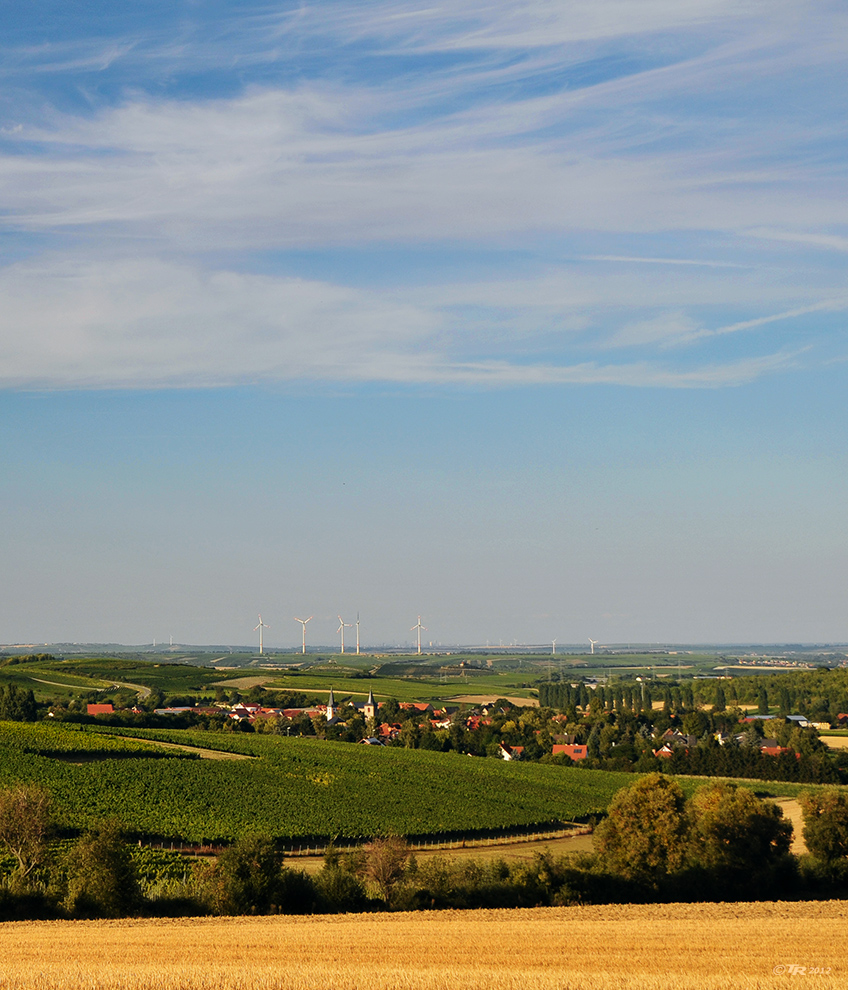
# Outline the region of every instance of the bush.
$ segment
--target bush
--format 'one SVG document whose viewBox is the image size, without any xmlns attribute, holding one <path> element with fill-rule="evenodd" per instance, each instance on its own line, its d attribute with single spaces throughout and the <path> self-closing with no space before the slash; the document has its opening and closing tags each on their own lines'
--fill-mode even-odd
<svg viewBox="0 0 848 990">
<path fill-rule="evenodd" d="M 134 863 L 129 848 L 124 841 L 120 825 L 113 821 L 106 821 L 92 832 L 78 840 L 65 857 L 67 891 L 64 901 L 65 908 L 75 918 L 117 918 L 133 914 L 141 906 L 141 894 Z"/>
<path fill-rule="evenodd" d="M 597 829 L 595 843 L 600 863 L 608 872 L 656 889 L 671 874 L 682 868 L 686 855 L 689 822 L 686 814 L 684 793 L 676 782 L 655 772 L 619 791 L 612 800 L 607 817 Z"/>
<path fill-rule="evenodd" d="M 809 852 L 817 858 L 829 864 L 848 857 L 848 796 L 844 791 L 829 790 L 815 794 L 806 791 L 798 797 L 804 817 L 804 838 Z"/>
<path fill-rule="evenodd" d="M 329 913 L 356 912 L 365 910 L 369 903 L 364 884 L 359 877 L 337 865 L 328 865 L 323 868 L 315 879 L 315 887 L 319 901 L 320 909 Z"/>
<path fill-rule="evenodd" d="M 280 913 L 294 914 L 310 912 L 317 902 L 315 886 L 306 874 L 283 868 L 283 855 L 268 836 L 241 840 L 223 852 L 215 865 L 199 864 L 195 867 L 195 880 L 200 898 L 212 913 L 230 915 L 260 915 Z"/>
</svg>

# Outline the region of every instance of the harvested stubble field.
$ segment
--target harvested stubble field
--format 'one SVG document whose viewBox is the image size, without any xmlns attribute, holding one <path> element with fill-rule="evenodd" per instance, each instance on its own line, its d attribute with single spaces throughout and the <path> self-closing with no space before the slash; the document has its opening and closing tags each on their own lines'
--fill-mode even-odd
<svg viewBox="0 0 848 990">
<path fill-rule="evenodd" d="M 606 906 L 497 911 L 153 921 L 9 923 L 0 929 L 0 977 L 4 990 L 306 990 L 323 986 L 343 990 L 632 990 L 749 990 L 781 987 L 794 980 L 791 967 L 804 967 L 803 987 L 848 987 L 848 905 L 834 901 L 805 903 L 758 903 L 706 905 Z"/>
</svg>

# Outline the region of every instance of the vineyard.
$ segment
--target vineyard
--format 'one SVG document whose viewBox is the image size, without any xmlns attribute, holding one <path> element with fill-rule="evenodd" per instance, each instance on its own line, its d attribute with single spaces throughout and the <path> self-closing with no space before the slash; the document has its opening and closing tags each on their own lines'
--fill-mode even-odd
<svg viewBox="0 0 848 990">
<path fill-rule="evenodd" d="M 58 824 L 66 831 L 82 830 L 104 817 L 117 816 L 132 835 L 198 842 L 224 840 L 262 832 L 281 838 L 324 836 L 355 838 L 390 833 L 419 835 L 503 828 L 577 818 L 604 811 L 615 791 L 632 779 L 624 774 L 599 773 L 541 765 L 519 765 L 449 754 L 365 747 L 303 739 L 223 733 L 135 730 L 138 737 L 226 750 L 256 757 L 250 760 L 203 760 L 85 727 L 47 724 L 0 723 L 0 787 L 20 781 L 42 784 L 52 792 Z"/>
</svg>

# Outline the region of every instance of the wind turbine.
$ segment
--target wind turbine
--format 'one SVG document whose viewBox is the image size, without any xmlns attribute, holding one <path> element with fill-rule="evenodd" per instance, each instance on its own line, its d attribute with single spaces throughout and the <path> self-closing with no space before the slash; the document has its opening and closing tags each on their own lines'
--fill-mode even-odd
<svg viewBox="0 0 848 990">
<path fill-rule="evenodd" d="M 356 654 L 359 655 L 360 653 L 360 618 L 359 613 L 357 613 L 356 626 Z"/>
<path fill-rule="evenodd" d="M 552 643 L 552 655 L 556 655 L 556 644 L 557 640 L 553 638 Z"/>
<path fill-rule="evenodd" d="M 590 653 L 594 655 L 594 648 L 597 642 L 599 642 L 600 641 L 592 640 L 591 637 L 588 641 L 590 642 Z"/>
<path fill-rule="evenodd" d="M 295 621 L 301 622 L 302 626 L 302 653 L 305 654 L 306 652 L 305 635 L 305 631 L 306 625 L 314 616 L 310 616 L 309 618 L 305 620 L 295 617 Z"/>
<path fill-rule="evenodd" d="M 419 614 L 418 620 L 416 625 L 410 628 L 410 632 L 411 631 L 417 630 L 417 652 L 420 656 L 421 652 L 421 631 L 422 629 L 426 631 L 427 627 L 424 627 L 421 622 L 421 617 Z"/>
<path fill-rule="evenodd" d="M 344 646 L 344 630 L 346 627 L 350 628 L 353 624 L 347 624 L 343 622 L 342 618 L 339 614 L 338 617 L 340 624 L 339 628 L 337 630 L 341 635 L 341 654 L 344 654 L 345 651 Z"/>
<path fill-rule="evenodd" d="M 261 655 L 264 653 L 263 640 L 263 632 L 264 628 L 270 628 L 270 626 L 264 623 L 260 614 L 258 615 L 259 619 L 259 623 L 254 627 L 254 631 L 259 630 L 260 638 L 259 654 Z"/>
</svg>

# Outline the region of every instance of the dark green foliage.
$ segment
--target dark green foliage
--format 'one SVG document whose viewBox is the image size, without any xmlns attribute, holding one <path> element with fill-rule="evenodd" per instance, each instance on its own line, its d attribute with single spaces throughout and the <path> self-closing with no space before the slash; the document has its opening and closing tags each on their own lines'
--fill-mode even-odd
<svg viewBox="0 0 848 990">
<path fill-rule="evenodd" d="M 848 857 L 848 795 L 845 791 L 830 790 L 816 793 L 805 792 L 798 797 L 804 815 L 804 839 L 810 853 L 830 865 Z"/>
<path fill-rule="evenodd" d="M 752 884 L 762 886 L 767 883 L 789 854 L 793 826 L 782 817 L 781 809 L 773 803 L 760 800 L 749 790 L 730 783 L 717 783 L 699 789 L 689 801 L 690 828 L 688 857 L 692 863 L 709 874 L 713 881 L 726 890 L 735 889 L 740 890 Z"/>
<path fill-rule="evenodd" d="M 259 836 L 240 840 L 221 854 L 214 865 L 204 864 L 195 871 L 201 899 L 205 900 L 213 913 L 227 915 L 287 913 L 292 914 L 308 913 L 314 909 L 317 900 L 315 886 L 309 878 L 301 872 L 283 868 L 283 855 L 268 836 Z"/>
<path fill-rule="evenodd" d="M 45 859 L 46 843 L 51 823 L 50 795 L 44 788 L 37 785 L 20 784 L 0 792 L 0 841 L 15 858 L 17 865 L 14 885 L 18 888 L 25 886 L 30 875 Z"/>
<path fill-rule="evenodd" d="M 36 702 L 32 690 L 21 690 L 14 682 L 0 688 L 0 720 L 7 721 L 20 721 L 31 722 L 35 721 L 38 715 Z"/>
<path fill-rule="evenodd" d="M 597 829 L 595 844 L 599 857 L 607 870 L 628 880 L 632 880 L 650 887 L 657 887 L 666 876 L 681 869 L 686 857 L 689 823 L 686 813 L 684 793 L 676 782 L 659 774 L 650 774 L 616 794 L 605 819 Z"/>
<path fill-rule="evenodd" d="M 210 874 L 210 902 L 213 911 L 218 914 L 268 914 L 277 910 L 280 896 L 280 881 L 283 857 L 270 838 L 266 837 L 243 838 L 222 853 Z"/>
<path fill-rule="evenodd" d="M 369 903 L 364 884 L 359 876 L 338 864 L 326 865 L 315 877 L 315 888 L 321 910 L 330 913 L 365 911 Z"/>
<path fill-rule="evenodd" d="M 687 802 L 679 785 L 660 775 L 650 775 L 616 795 L 607 818 L 596 831 L 597 864 L 601 872 L 630 881 L 635 892 L 641 889 L 644 897 L 661 894 L 672 899 L 688 899 L 695 890 L 703 897 L 733 898 L 756 891 L 757 896 L 770 896 L 784 883 L 786 892 L 794 884 L 795 863 L 789 855 L 792 828 L 775 804 L 758 799 L 752 792 L 733 783 L 716 783 L 698 789 Z"/>
<path fill-rule="evenodd" d="M 113 918 L 129 916 L 138 909 L 141 901 L 141 894 L 134 862 L 129 849 L 124 841 L 121 826 L 115 821 L 107 821 L 100 824 L 95 830 L 79 839 L 66 856 L 67 892 L 64 903 L 71 916 L 83 918 Z"/>
</svg>

